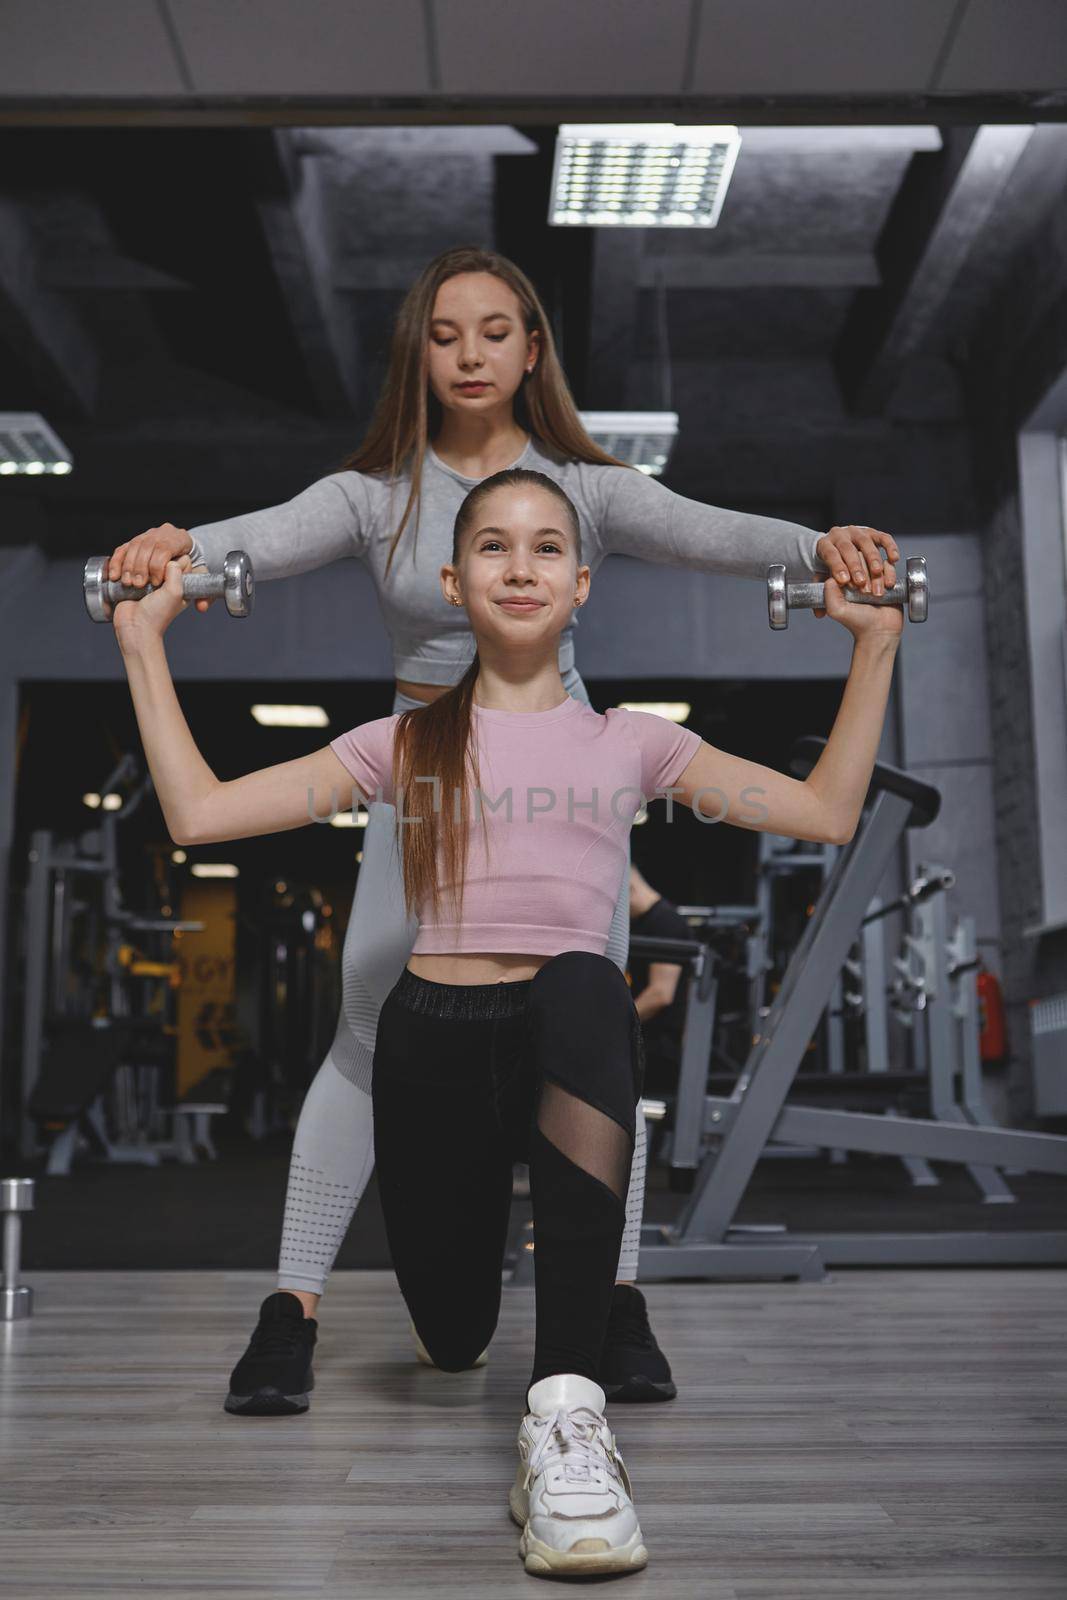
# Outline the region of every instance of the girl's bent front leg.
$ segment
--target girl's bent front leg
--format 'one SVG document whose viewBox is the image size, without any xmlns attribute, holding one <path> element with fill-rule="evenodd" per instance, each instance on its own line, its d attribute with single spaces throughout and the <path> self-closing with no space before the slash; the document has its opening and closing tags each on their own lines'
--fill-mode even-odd
<svg viewBox="0 0 1067 1600">
<path fill-rule="evenodd" d="M 531 1069 L 540 1084 L 529 1149 L 531 1195 L 533 1204 L 537 1314 L 535 1360 L 530 1386 L 551 1374 L 571 1372 L 596 1381 L 612 1302 L 634 1143 L 635 1115 L 643 1080 L 643 1053 L 639 1020 L 625 979 L 612 960 L 586 952 L 569 951 L 551 959 L 531 981 L 527 1041 Z"/>
</svg>

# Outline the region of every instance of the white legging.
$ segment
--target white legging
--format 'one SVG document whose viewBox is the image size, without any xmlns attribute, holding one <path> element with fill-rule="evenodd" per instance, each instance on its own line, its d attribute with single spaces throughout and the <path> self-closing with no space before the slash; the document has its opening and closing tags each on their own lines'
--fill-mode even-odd
<svg viewBox="0 0 1067 1600">
<path fill-rule="evenodd" d="M 409 960 L 418 923 L 406 913 L 393 806 L 373 803 L 363 835 L 363 855 L 342 952 L 342 1005 L 336 1036 L 305 1097 L 294 1138 L 281 1240 L 278 1287 L 321 1293 L 373 1169 L 372 1067 L 379 1010 Z M 646 1128 L 639 1113 L 617 1278 L 636 1280 L 645 1184 Z M 625 972 L 629 942 L 629 864 L 627 859 L 605 954 Z M 588 703 L 585 686 L 574 671 L 563 680 L 569 694 Z M 397 692 L 393 707 L 394 714 L 422 703 Z"/>
</svg>

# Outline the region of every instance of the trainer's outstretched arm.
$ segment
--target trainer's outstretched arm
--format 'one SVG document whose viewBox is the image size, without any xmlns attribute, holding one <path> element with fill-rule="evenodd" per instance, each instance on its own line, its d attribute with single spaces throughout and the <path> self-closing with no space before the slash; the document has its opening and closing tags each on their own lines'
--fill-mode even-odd
<svg viewBox="0 0 1067 1600">
<path fill-rule="evenodd" d="M 780 562 L 786 565 L 788 579 L 802 581 L 828 567 L 837 581 L 863 587 L 870 573 L 873 594 L 896 581 L 894 563 L 899 560 L 900 551 L 892 536 L 878 529 L 854 525 L 834 526 L 825 534 L 788 521 L 739 512 L 687 498 L 635 470 L 615 467 L 586 468 L 601 496 L 601 517 L 592 539 L 600 541 L 602 553 L 620 553 L 663 564 L 765 580 L 767 565 Z"/>
</svg>

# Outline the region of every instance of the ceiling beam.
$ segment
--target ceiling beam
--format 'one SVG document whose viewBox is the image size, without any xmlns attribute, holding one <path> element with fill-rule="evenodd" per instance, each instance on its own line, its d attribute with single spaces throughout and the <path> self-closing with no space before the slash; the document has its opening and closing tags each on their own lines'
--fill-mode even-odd
<svg viewBox="0 0 1067 1600">
<path fill-rule="evenodd" d="M 198 96 L 196 105 L 168 99 L 152 103 L 137 99 L 61 96 L 18 97 L 0 101 L 0 127 L 98 127 L 275 128 L 419 126 L 442 127 L 518 124 L 551 128 L 563 122 L 630 122 L 727 123 L 774 128 L 843 125 L 873 126 L 930 123 L 942 127 L 1034 121 L 1067 122 L 1067 89 L 1036 89 L 964 93 L 786 94 L 559 96 L 296 96 L 242 95 L 238 104 L 230 97 Z"/>
<path fill-rule="evenodd" d="M 993 296 L 998 294 L 1018 265 L 1021 250 L 1029 250 L 1033 239 L 1047 224 L 1048 219 L 1061 208 L 1067 185 L 1067 126 L 1060 124 L 1036 125 L 1025 153 L 1013 171 L 1010 185 L 1002 191 L 996 214 L 996 226 L 985 230 L 980 249 L 972 251 L 954 284 L 951 299 L 939 324 L 939 336 L 946 350 L 969 347 L 977 321 L 983 317 Z"/>
<path fill-rule="evenodd" d="M 874 294 L 857 296 L 840 335 L 833 357 L 846 397 L 861 414 L 876 414 L 886 407 L 909 359 L 920 354 L 949 304 L 952 288 L 967 258 L 993 215 L 1033 133 L 1031 125 L 946 130 L 944 150 L 914 156 L 875 247 L 884 285 Z"/>
<path fill-rule="evenodd" d="M 338 418 L 355 413 L 360 396 L 359 359 L 353 329 L 338 327 L 339 307 L 334 296 L 336 271 L 320 184 L 321 157 L 299 155 L 293 145 L 297 136 L 282 128 L 246 135 L 245 158 L 254 203 L 272 265 L 321 415 Z"/>
<path fill-rule="evenodd" d="M 0 196 L 0 331 L 27 370 L 40 395 L 42 405 L 64 416 L 91 417 L 96 410 L 101 378 L 99 351 L 74 307 L 62 294 L 41 283 L 36 242 L 26 207 L 7 196 Z"/>
</svg>

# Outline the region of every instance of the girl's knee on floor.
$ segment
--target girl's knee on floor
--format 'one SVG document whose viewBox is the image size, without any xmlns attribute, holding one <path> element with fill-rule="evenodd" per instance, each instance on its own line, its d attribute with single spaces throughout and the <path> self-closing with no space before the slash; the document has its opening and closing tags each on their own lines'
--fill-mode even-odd
<svg viewBox="0 0 1067 1600">
<path fill-rule="evenodd" d="M 473 1368 L 492 1340 L 496 1325 L 494 1320 L 492 1325 L 479 1330 L 449 1329 L 432 1329 L 428 1338 L 422 1328 L 415 1327 L 423 1347 L 434 1365 L 442 1371 L 459 1372 Z"/>
</svg>

